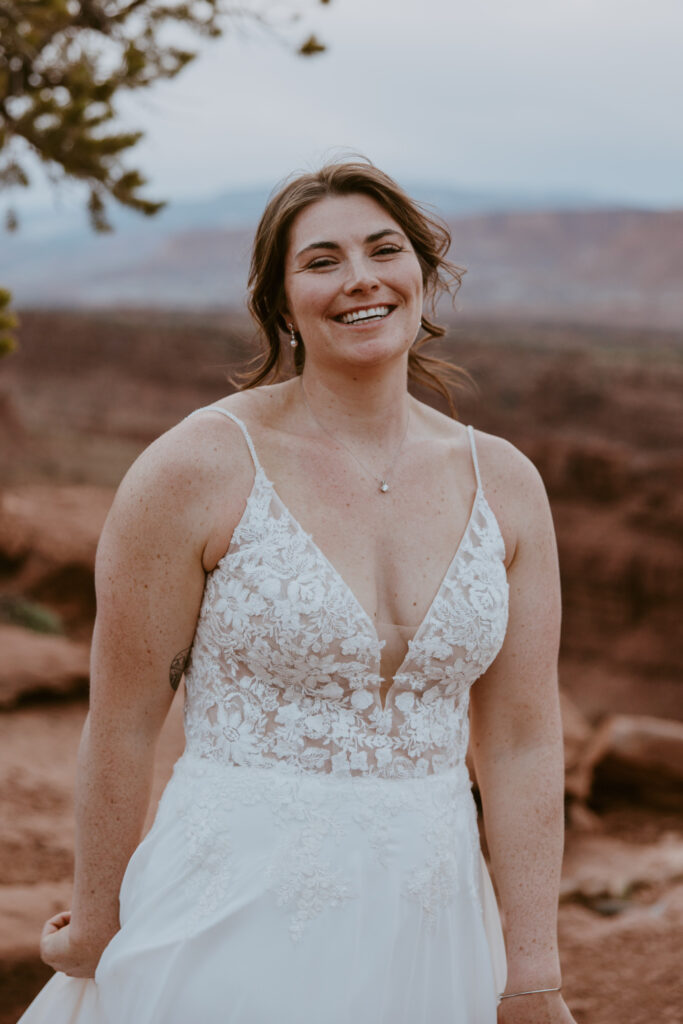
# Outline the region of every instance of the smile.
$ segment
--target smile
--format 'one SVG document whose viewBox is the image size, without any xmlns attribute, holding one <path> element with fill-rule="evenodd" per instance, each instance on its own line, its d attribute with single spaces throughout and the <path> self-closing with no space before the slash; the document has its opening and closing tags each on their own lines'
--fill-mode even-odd
<svg viewBox="0 0 683 1024">
<path fill-rule="evenodd" d="M 352 311 L 333 318 L 337 321 L 346 325 L 351 325 L 382 320 L 392 312 L 395 307 L 386 305 Z"/>
</svg>

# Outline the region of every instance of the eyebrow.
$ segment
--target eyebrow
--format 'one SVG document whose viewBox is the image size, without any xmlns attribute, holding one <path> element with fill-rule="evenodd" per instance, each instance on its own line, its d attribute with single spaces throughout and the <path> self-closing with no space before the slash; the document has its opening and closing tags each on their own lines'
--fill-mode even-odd
<svg viewBox="0 0 683 1024">
<path fill-rule="evenodd" d="M 323 241 L 312 242 L 297 253 L 297 258 L 314 249 L 338 250 L 342 247 L 337 243 L 333 241 Z M 397 235 L 400 237 L 404 237 L 402 233 L 395 229 L 386 228 L 368 235 L 365 239 L 365 243 L 371 243 L 389 235 Z"/>
</svg>

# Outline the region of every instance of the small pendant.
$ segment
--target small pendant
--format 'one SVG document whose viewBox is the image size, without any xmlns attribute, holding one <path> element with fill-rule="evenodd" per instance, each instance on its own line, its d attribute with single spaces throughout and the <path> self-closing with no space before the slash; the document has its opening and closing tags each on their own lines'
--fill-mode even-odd
<svg viewBox="0 0 683 1024">
<path fill-rule="evenodd" d="M 382 480 L 379 487 L 380 492 L 385 493 L 389 490 L 389 485 L 386 481 Z"/>
</svg>

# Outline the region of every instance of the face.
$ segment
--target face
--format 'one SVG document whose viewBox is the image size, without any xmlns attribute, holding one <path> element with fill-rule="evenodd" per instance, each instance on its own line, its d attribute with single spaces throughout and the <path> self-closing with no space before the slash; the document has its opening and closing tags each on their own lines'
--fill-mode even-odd
<svg viewBox="0 0 683 1024">
<path fill-rule="evenodd" d="M 398 223 L 374 199 L 362 194 L 329 196 L 304 209 L 295 219 L 291 228 L 285 268 L 286 308 L 283 312 L 286 322 L 293 323 L 306 345 L 307 361 L 375 363 L 407 352 L 419 331 L 423 300 L 422 271 L 414 249 Z"/>
</svg>

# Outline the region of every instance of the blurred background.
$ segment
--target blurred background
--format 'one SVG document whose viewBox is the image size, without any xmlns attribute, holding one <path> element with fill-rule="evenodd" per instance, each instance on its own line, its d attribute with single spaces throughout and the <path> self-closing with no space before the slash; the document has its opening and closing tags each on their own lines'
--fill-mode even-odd
<svg viewBox="0 0 683 1024">
<path fill-rule="evenodd" d="M 452 258 L 467 271 L 454 308 L 442 302 L 438 314 L 450 327 L 440 351 L 474 376 L 479 390 L 457 396 L 460 419 L 510 439 L 538 465 L 549 493 L 558 538 L 564 606 L 560 667 L 567 767 L 567 842 L 559 919 L 566 995 L 579 1024 L 680 1022 L 683 913 L 683 141 L 679 114 L 683 92 L 683 9 L 678 0 L 655 0 L 647 6 L 606 0 L 524 0 L 471 5 L 435 0 L 400 7 L 388 0 L 247 4 L 231 12 L 216 0 L 192 2 L 164 21 L 147 0 L 129 16 L 124 2 L 0 0 L 0 209 L 7 229 L 0 237 L 0 312 L 0 587 L 0 1024 L 10 1024 L 50 973 L 38 960 L 37 939 L 44 917 L 69 904 L 73 844 L 71 795 L 77 743 L 86 709 L 89 640 L 94 614 L 93 567 L 97 538 L 118 482 L 143 447 L 193 409 L 228 394 L 227 376 L 255 351 L 244 299 L 251 236 L 268 194 L 283 176 L 356 151 L 366 155 L 447 220 L 453 235 Z M 157 796 L 182 745 L 179 694 L 160 742 Z"/>
</svg>

